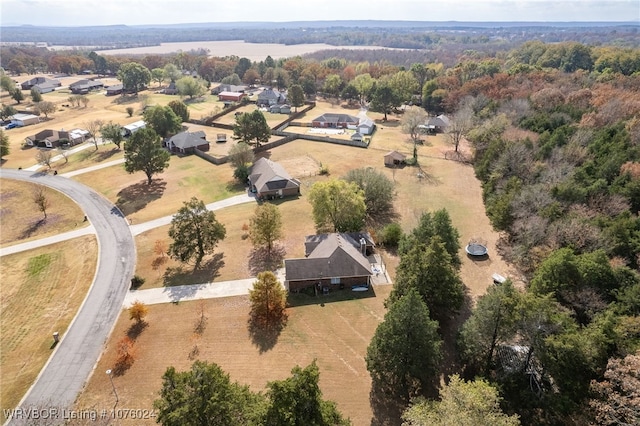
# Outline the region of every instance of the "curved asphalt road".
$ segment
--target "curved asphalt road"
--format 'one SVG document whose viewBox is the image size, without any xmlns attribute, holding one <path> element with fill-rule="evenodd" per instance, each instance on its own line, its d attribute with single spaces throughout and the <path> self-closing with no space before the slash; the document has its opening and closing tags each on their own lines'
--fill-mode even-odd
<svg viewBox="0 0 640 426">
<path fill-rule="evenodd" d="M 19 405 L 22 408 L 36 407 L 43 408 L 49 407 L 70 408 L 91 373 L 116 320 L 121 310 L 134 270 L 136 258 L 134 241 L 126 220 L 118 208 L 93 190 L 75 181 L 59 176 L 53 176 L 21 170 L 0 169 L 0 178 L 5 178 L 29 181 L 53 188 L 67 195 L 81 206 L 97 233 L 99 252 L 98 263 L 93 283 L 79 311 L 38 377 Z M 8 424 L 18 424 L 12 421 Z"/>
</svg>

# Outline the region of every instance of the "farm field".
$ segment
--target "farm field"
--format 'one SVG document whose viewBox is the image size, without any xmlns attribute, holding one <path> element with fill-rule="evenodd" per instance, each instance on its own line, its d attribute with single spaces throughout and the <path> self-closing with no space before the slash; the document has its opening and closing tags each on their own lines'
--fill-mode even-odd
<svg viewBox="0 0 640 426">
<path fill-rule="evenodd" d="M 229 41 L 206 41 L 194 42 L 162 43 L 158 46 L 152 46 L 122 49 L 101 50 L 100 55 L 114 55 L 165 54 L 180 51 L 186 51 L 198 49 L 207 49 L 210 56 L 220 57 L 233 56 L 244 57 L 254 61 L 260 61 L 266 58 L 266 51 L 274 59 L 293 57 L 321 50 L 347 48 L 352 50 L 357 49 L 364 49 L 368 50 L 383 49 L 382 47 L 372 46 L 334 46 L 322 43 L 310 44 L 287 45 L 268 43 L 247 43 L 242 40 L 231 40 Z"/>
</svg>

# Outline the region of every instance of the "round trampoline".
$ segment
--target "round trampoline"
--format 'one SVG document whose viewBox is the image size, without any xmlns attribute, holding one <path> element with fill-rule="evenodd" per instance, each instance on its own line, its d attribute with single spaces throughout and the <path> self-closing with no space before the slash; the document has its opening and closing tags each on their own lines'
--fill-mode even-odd
<svg viewBox="0 0 640 426">
<path fill-rule="evenodd" d="M 466 253 L 471 256 L 476 257 L 480 257 L 487 256 L 488 252 L 487 248 L 487 244 L 483 241 L 476 239 L 469 242 L 465 248 Z"/>
</svg>

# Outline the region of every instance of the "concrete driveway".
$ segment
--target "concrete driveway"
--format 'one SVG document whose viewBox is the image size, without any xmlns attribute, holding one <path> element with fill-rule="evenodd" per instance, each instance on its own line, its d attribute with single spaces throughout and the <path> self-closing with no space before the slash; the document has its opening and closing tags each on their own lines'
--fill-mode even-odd
<svg viewBox="0 0 640 426">
<path fill-rule="evenodd" d="M 77 202 L 84 211 L 97 235 L 99 247 L 98 263 L 93 283 L 79 311 L 36 380 L 19 405 L 23 408 L 38 407 L 70 408 L 92 371 L 97 360 L 121 310 L 135 267 L 136 254 L 134 241 L 127 222 L 120 210 L 106 199 L 88 187 L 70 179 L 22 170 L 0 169 L 0 178 L 16 179 L 41 184 L 55 189 L 65 194 Z M 11 420 L 7 424 L 19 424 L 19 421 Z"/>
</svg>

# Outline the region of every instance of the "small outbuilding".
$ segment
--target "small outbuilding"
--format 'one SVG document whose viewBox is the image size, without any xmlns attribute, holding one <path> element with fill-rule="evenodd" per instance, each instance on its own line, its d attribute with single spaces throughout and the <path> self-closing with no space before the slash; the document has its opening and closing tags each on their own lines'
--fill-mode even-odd
<svg viewBox="0 0 640 426">
<path fill-rule="evenodd" d="M 385 166 L 389 167 L 393 167 L 401 165 L 405 163 L 406 159 L 406 155 L 403 154 L 396 151 L 391 151 L 384 155 L 384 162 Z"/>
<path fill-rule="evenodd" d="M 245 93 L 239 92 L 223 91 L 218 94 L 219 101 L 220 100 L 221 101 L 240 102 L 246 95 Z"/>
<path fill-rule="evenodd" d="M 123 136 L 124 137 L 128 137 L 132 135 L 137 131 L 146 127 L 146 124 L 143 119 L 138 121 L 134 122 L 127 125 L 123 126 L 121 132 Z"/>
<path fill-rule="evenodd" d="M 16 124 L 17 126 L 22 127 L 35 124 L 39 124 L 40 120 L 39 116 L 31 114 L 25 114 L 19 113 L 11 116 L 11 122 Z"/>
</svg>

